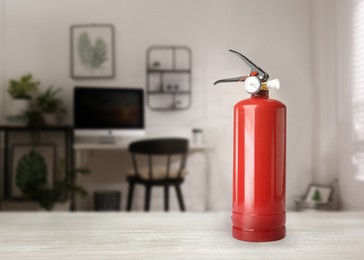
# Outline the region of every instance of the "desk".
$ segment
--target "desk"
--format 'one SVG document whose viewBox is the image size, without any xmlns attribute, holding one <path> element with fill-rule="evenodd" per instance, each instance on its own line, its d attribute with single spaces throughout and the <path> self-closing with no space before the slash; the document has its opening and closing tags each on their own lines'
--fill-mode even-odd
<svg viewBox="0 0 364 260">
<path fill-rule="evenodd" d="M 87 143 L 75 143 L 73 147 L 75 152 L 75 159 L 76 167 L 83 167 L 87 166 L 90 153 L 94 151 L 127 151 L 129 145 L 131 141 L 130 142 L 126 142 L 114 144 L 109 144 Z M 208 155 L 207 151 L 213 148 L 213 146 L 209 144 L 195 145 L 191 144 L 189 147 L 189 153 L 199 152 L 203 152 L 206 158 L 206 178 L 207 192 L 208 194 L 209 182 L 210 184 L 209 175 L 209 170 Z M 206 209 L 209 209 L 209 203 L 208 196 L 206 196 L 205 201 Z M 73 201 L 71 205 L 75 205 L 75 201 Z"/>
<path fill-rule="evenodd" d="M 106 213 L 0 213 L 0 259 L 111 259 L 288 259 L 363 259 L 364 253 L 364 212 L 331 212 L 303 213 L 287 212 L 287 237 L 279 241 L 264 243 L 255 243 L 238 241 L 231 237 L 230 213 Z"/>
<path fill-rule="evenodd" d="M 97 150 L 127 150 L 129 145 L 129 143 L 112 144 L 108 144 L 88 143 L 75 143 L 73 147 L 77 151 Z M 200 145 L 191 145 L 189 146 L 189 150 L 193 151 L 211 149 L 212 145 L 207 144 L 204 144 Z"/>
</svg>

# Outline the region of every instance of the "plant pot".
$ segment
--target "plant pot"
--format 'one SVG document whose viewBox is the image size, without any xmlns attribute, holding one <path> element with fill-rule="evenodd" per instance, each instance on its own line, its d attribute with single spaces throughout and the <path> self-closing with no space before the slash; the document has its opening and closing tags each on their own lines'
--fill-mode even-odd
<svg viewBox="0 0 364 260">
<path fill-rule="evenodd" d="M 57 125 L 58 123 L 58 117 L 57 113 L 42 113 L 45 125 L 52 126 Z"/>
<path fill-rule="evenodd" d="M 65 201 L 67 202 L 59 203 L 55 203 L 54 207 L 53 207 L 52 211 L 56 212 L 69 211 L 70 209 L 70 201 Z"/>
<path fill-rule="evenodd" d="M 67 202 L 58 202 L 54 203 L 53 208 L 49 211 L 43 208 L 41 208 L 38 204 L 37 207 L 37 211 L 42 212 L 60 212 L 69 211 L 70 209 L 70 201 L 65 201 Z"/>
<path fill-rule="evenodd" d="M 9 116 L 22 116 L 26 110 L 28 110 L 30 103 L 30 98 L 25 98 L 16 98 L 12 99 L 11 106 L 9 114 Z"/>
</svg>

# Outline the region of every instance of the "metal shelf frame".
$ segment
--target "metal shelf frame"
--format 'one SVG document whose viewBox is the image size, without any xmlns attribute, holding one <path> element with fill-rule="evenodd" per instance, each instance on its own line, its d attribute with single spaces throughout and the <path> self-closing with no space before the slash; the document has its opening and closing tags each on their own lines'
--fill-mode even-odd
<svg viewBox="0 0 364 260">
<path fill-rule="evenodd" d="M 192 101 L 192 52 L 190 48 L 186 46 L 158 46 L 150 46 L 147 51 L 146 74 L 147 97 L 146 100 L 148 107 L 153 110 L 163 111 L 178 110 L 185 110 L 191 107 Z M 152 52 L 157 50 L 160 51 L 170 52 L 171 60 L 171 67 L 162 69 L 150 67 L 151 57 Z M 185 88 L 187 90 L 175 90 L 165 91 L 163 88 L 166 74 L 176 74 L 175 77 L 180 77 L 183 75 L 187 76 L 187 80 Z M 160 107 L 152 105 L 151 99 L 156 95 L 160 95 L 169 96 L 168 98 L 172 98 L 172 106 Z M 177 66 L 176 51 L 186 51 L 188 55 L 188 67 L 185 69 L 178 69 Z M 152 89 L 151 82 L 151 76 L 156 74 L 159 75 L 159 82 L 158 86 L 159 90 Z M 178 96 L 182 96 L 180 95 L 187 96 L 188 100 L 187 105 L 182 107 L 178 106 Z"/>
</svg>

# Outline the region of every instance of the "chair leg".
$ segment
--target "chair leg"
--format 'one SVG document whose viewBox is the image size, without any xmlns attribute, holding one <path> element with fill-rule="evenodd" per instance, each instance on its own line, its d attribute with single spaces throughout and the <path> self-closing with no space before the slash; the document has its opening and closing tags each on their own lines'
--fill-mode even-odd
<svg viewBox="0 0 364 260">
<path fill-rule="evenodd" d="M 152 186 L 150 185 L 146 185 L 145 200 L 145 204 L 144 209 L 145 211 L 149 211 L 150 209 L 151 192 L 151 190 Z"/>
<path fill-rule="evenodd" d="M 127 203 L 127 211 L 131 211 L 133 196 L 134 188 L 134 184 L 135 186 L 134 182 L 129 182 L 128 194 Z"/>
<path fill-rule="evenodd" d="M 179 184 L 176 184 L 175 187 L 178 200 L 179 206 L 181 211 L 185 211 L 185 207 L 182 194 L 181 188 Z"/>
<path fill-rule="evenodd" d="M 164 187 L 164 207 L 165 211 L 169 211 L 169 186 L 167 185 L 165 186 Z"/>
</svg>

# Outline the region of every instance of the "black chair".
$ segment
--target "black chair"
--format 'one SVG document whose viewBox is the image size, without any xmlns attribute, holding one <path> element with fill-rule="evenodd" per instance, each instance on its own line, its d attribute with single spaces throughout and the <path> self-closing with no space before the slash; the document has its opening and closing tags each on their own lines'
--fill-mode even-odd
<svg viewBox="0 0 364 260">
<path fill-rule="evenodd" d="M 184 176 L 188 173 L 185 169 L 188 150 L 188 140 L 180 138 L 163 138 L 161 139 L 152 139 L 133 142 L 129 146 L 129 152 L 132 154 L 133 170 L 127 178 L 129 185 L 127 204 L 127 211 L 130 211 L 132 206 L 133 194 L 135 184 L 140 184 L 144 185 L 146 189 L 145 198 L 144 210 L 149 211 L 150 207 L 151 193 L 152 186 L 164 186 L 164 207 L 165 211 L 169 211 L 169 187 L 174 185 L 176 192 L 179 205 L 181 211 L 185 211 L 185 207 L 180 186 L 184 180 Z M 153 156 L 166 156 L 166 167 L 161 168 L 153 167 Z M 148 167 L 144 169 L 142 168 L 138 168 L 136 154 L 142 155 L 146 155 L 148 159 Z M 175 170 L 171 170 L 171 157 L 176 155 L 180 156 L 180 161 L 179 168 Z"/>
</svg>

